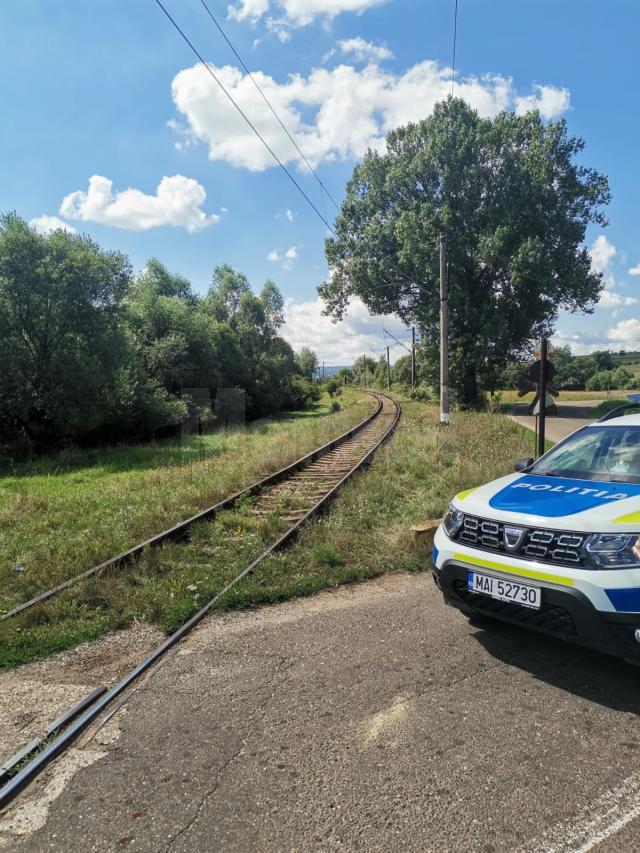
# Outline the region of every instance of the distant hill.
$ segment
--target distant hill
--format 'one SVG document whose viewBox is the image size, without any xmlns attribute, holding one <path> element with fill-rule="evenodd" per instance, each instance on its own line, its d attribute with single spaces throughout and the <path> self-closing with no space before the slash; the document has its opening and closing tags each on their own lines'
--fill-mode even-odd
<svg viewBox="0 0 640 853">
<path fill-rule="evenodd" d="M 350 369 L 352 365 L 333 365 L 331 366 L 325 366 L 324 373 L 325 379 L 330 377 L 336 374 L 344 368 Z M 322 366 L 314 372 L 314 379 L 322 378 Z"/>
<path fill-rule="evenodd" d="M 612 359 L 616 367 L 624 367 L 630 371 L 637 379 L 640 375 L 640 352 L 634 351 L 629 352 L 625 352 L 611 353 Z"/>
<path fill-rule="evenodd" d="M 634 364 L 640 364 L 640 352 L 632 351 L 630 352 L 615 352 L 611 353 L 611 357 L 616 364 L 620 366 Z"/>
</svg>

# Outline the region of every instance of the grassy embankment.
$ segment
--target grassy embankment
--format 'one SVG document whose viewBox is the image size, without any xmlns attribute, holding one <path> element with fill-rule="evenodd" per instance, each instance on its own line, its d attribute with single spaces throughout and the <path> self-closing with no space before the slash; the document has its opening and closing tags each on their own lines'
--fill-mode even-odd
<svg viewBox="0 0 640 853">
<path fill-rule="evenodd" d="M 409 528 L 413 522 L 442 515 L 453 493 L 511 471 L 514 459 L 529 454 L 531 434 L 504 417 L 490 414 L 455 414 L 450 429 L 438 427 L 437 406 L 403 400 L 404 417 L 394 438 L 381 450 L 370 468 L 345 486 L 329 513 L 307 527 L 291 549 L 268 559 L 255 574 L 241 583 L 220 602 L 221 608 L 246 607 L 312 593 L 321 588 L 398 569 L 423 570 L 429 567 L 427 556 L 415 549 Z M 259 522 L 246 506 L 221 514 L 213 523 L 201 525 L 186 544 L 173 544 L 148 553 L 142 560 L 119 572 L 86 581 L 52 601 L 0 626 L 0 666 L 9 666 L 44 655 L 138 620 L 148 620 L 168 631 L 174 629 L 244 567 L 282 527 L 276 516 Z M 73 534 L 87 527 L 83 517 L 76 518 Z"/>
<path fill-rule="evenodd" d="M 575 401 L 602 400 L 606 398 L 606 391 L 566 391 L 562 390 L 557 400 L 557 404 L 568 403 Z M 511 389 L 496 391 L 501 403 L 530 403 L 533 398 L 533 392 L 528 393 L 522 397 L 518 397 L 518 391 Z M 611 392 L 617 395 L 623 395 L 640 392 L 631 390 Z M 624 399 L 623 402 L 628 402 Z"/>
<path fill-rule="evenodd" d="M 257 421 L 246 427 L 172 441 L 64 453 L 16 466 L 11 472 L 0 472 L 0 611 L 85 569 L 117 554 L 301 456 L 360 421 L 374 406 L 372 399 L 348 390 L 341 398 L 342 411 L 330 415 L 328 400 L 323 399 L 307 411 Z M 17 566 L 25 568 L 21 574 L 15 572 Z"/>
<path fill-rule="evenodd" d="M 617 397 L 608 399 L 589 409 L 589 415 L 595 418 L 597 418 L 619 407 L 631 403 L 627 398 Z"/>
</svg>

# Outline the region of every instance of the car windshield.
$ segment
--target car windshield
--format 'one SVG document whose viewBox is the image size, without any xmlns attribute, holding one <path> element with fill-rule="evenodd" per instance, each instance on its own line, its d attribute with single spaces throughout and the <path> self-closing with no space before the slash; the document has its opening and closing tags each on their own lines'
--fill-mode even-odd
<svg viewBox="0 0 640 853">
<path fill-rule="evenodd" d="M 603 426 L 585 427 L 554 448 L 532 466 L 529 473 L 550 476 L 563 476 L 582 479 L 618 482 L 640 483 L 640 426 Z"/>
</svg>

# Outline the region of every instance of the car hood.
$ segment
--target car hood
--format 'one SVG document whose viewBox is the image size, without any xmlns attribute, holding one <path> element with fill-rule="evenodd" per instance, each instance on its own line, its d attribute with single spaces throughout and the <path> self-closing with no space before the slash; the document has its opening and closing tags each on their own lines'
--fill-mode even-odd
<svg viewBox="0 0 640 853">
<path fill-rule="evenodd" d="M 616 483 L 526 474 L 509 475 L 476 488 L 459 493 L 453 500 L 454 505 L 466 513 L 485 518 L 558 529 L 591 532 L 640 532 L 640 484 Z"/>
</svg>

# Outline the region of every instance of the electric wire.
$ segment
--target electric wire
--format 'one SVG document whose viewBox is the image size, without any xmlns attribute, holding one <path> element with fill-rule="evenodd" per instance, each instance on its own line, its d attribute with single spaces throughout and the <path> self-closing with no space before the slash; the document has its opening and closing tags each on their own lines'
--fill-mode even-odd
<svg viewBox="0 0 640 853">
<path fill-rule="evenodd" d="M 247 66 L 215 16 L 211 11 L 205 0 L 199 0 L 210 18 L 236 57 L 244 70 L 267 105 L 302 159 L 307 167 L 313 175 L 320 186 L 321 194 L 324 192 L 338 210 L 340 209 L 339 205 L 333 197 L 318 175 L 316 171 L 311 165 L 294 138 L 284 123 Z"/>
<path fill-rule="evenodd" d="M 156 3 L 207 71 L 224 93 L 228 99 L 269 152 L 279 166 L 324 224 L 334 239 L 338 239 L 335 231 L 329 223 L 326 216 L 322 214 L 288 169 L 273 150 L 212 69 L 160 0 L 155 0 Z M 300 149 L 262 92 L 241 58 L 209 9 L 204 0 L 200 0 L 203 5 L 240 62 L 249 75 L 300 154 L 306 160 Z M 404 274 L 396 262 L 392 262 L 401 278 L 409 285 L 417 287 L 420 293 L 420 285 Z M 315 172 L 314 173 L 321 186 L 321 194 L 323 189 L 335 205 L 339 207 Z M 386 282 L 375 289 L 387 286 L 392 282 Z"/>
<path fill-rule="evenodd" d="M 253 131 L 289 179 L 311 207 L 333 236 L 337 239 L 335 232 L 326 219 L 267 142 L 221 81 L 213 71 L 197 49 L 160 0 L 154 0 L 192 51 L 238 112 Z"/>
<path fill-rule="evenodd" d="M 455 0 L 454 15 L 453 45 L 452 52 L 452 72 L 451 95 L 452 98 L 454 94 L 455 78 L 456 49 L 457 41 L 457 30 L 458 8 L 458 0 Z"/>
</svg>

